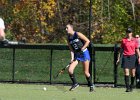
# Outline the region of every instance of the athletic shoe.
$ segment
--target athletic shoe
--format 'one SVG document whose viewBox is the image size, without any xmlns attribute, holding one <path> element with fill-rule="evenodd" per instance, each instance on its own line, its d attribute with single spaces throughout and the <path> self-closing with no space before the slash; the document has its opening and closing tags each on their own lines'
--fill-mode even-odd
<svg viewBox="0 0 140 100">
<path fill-rule="evenodd" d="M 73 85 L 72 86 L 69 90 L 70 91 L 72 91 L 78 87 L 79 87 L 79 84 L 77 83 Z"/>
<path fill-rule="evenodd" d="M 139 80 L 136 84 L 136 88 L 140 88 L 140 82 Z"/>
<path fill-rule="evenodd" d="M 127 88 L 125 92 L 131 92 L 130 88 Z"/>
<path fill-rule="evenodd" d="M 90 86 L 90 90 L 88 91 L 92 92 L 95 91 L 94 88 L 94 86 Z"/>
<path fill-rule="evenodd" d="M 133 85 L 130 85 L 130 92 L 132 92 L 134 87 Z"/>
</svg>

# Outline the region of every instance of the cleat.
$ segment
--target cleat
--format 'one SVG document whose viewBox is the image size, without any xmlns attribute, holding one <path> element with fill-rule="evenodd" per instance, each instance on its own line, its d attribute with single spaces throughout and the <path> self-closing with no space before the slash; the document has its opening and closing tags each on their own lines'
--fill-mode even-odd
<svg viewBox="0 0 140 100">
<path fill-rule="evenodd" d="M 125 92 L 131 92 L 130 88 L 127 88 Z"/>
<path fill-rule="evenodd" d="M 134 87 L 133 85 L 130 85 L 130 92 L 132 92 Z"/>
<path fill-rule="evenodd" d="M 77 83 L 73 85 L 72 86 L 69 90 L 70 91 L 72 91 L 78 87 L 79 87 L 79 84 Z"/>
<path fill-rule="evenodd" d="M 95 91 L 94 88 L 94 86 L 90 86 L 90 90 L 88 91 L 92 92 Z"/>
</svg>

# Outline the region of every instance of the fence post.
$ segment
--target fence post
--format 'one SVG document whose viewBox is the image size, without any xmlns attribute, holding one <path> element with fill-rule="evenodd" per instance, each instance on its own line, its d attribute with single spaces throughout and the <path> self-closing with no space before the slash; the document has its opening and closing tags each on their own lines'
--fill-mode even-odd
<svg viewBox="0 0 140 100">
<path fill-rule="evenodd" d="M 117 83 L 118 75 L 117 64 L 116 64 L 118 56 L 118 49 L 117 44 L 115 44 L 114 49 L 114 87 L 117 87 Z"/>
<path fill-rule="evenodd" d="M 50 62 L 50 84 L 52 84 L 52 61 L 53 49 L 51 49 L 51 53 Z"/>
<path fill-rule="evenodd" d="M 13 66 L 12 73 L 12 81 L 14 84 L 15 78 L 15 47 L 13 47 L 13 64 L 12 68 Z"/>
<path fill-rule="evenodd" d="M 89 32 L 88 37 L 91 43 L 91 21 L 93 16 L 92 13 L 92 8 L 93 2 L 94 1 L 90 0 L 89 11 Z M 92 60 L 92 56 L 93 52 L 92 49 L 92 42 L 89 46 L 89 51 L 91 59 L 89 69 L 90 75 L 93 83 L 93 71 Z"/>
<path fill-rule="evenodd" d="M 93 64 L 94 68 L 93 66 L 94 72 L 94 83 L 96 83 L 96 66 L 95 53 L 95 47 L 93 45 Z"/>
<path fill-rule="evenodd" d="M 92 61 L 93 56 L 92 58 L 93 54 L 92 47 L 90 43 L 88 50 L 89 48 L 90 58 L 89 71 L 91 79 L 92 79 L 92 83 L 93 81 L 93 68 L 92 63 L 93 59 Z"/>
</svg>

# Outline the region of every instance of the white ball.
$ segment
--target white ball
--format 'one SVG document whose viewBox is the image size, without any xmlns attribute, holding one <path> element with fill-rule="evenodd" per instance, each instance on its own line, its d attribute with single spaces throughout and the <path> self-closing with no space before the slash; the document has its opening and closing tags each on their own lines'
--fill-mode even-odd
<svg viewBox="0 0 140 100">
<path fill-rule="evenodd" d="M 47 90 L 45 86 L 43 89 L 45 92 Z"/>
</svg>

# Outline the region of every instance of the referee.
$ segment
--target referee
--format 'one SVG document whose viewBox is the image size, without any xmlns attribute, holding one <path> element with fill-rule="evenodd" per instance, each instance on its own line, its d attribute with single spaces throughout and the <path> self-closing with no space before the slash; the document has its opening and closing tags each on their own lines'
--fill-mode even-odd
<svg viewBox="0 0 140 100">
<path fill-rule="evenodd" d="M 126 37 L 122 39 L 121 46 L 121 53 L 123 54 L 122 59 L 122 64 L 121 66 L 124 70 L 124 77 L 126 89 L 126 92 L 132 92 L 134 85 L 135 78 L 136 66 L 136 60 L 137 60 L 135 52 L 136 53 L 137 53 L 139 58 L 138 61 L 140 65 L 140 54 L 138 46 L 138 42 L 137 41 L 133 36 L 133 32 L 131 28 L 127 28 L 126 33 Z M 129 85 L 129 76 L 131 76 L 131 82 Z M 117 63 L 118 61 L 119 63 L 120 55 L 119 56 Z"/>
</svg>

